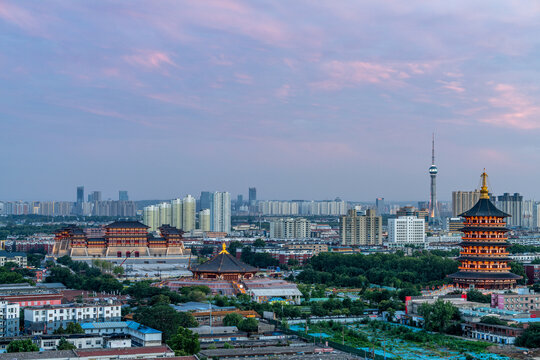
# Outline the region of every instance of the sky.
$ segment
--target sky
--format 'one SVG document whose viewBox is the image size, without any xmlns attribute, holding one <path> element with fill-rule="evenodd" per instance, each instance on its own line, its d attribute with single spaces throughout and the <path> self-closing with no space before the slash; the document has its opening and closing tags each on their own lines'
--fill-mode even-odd
<svg viewBox="0 0 540 360">
<path fill-rule="evenodd" d="M 527 198 L 540 200 L 540 3 L 531 1 L 388 1 L 296 1 L 176 0 L 144 1 L 0 0 L 0 200 L 75 200 L 76 186 L 84 185 L 86 191 L 101 190 L 104 198 L 117 198 L 117 190 L 128 190 L 132 199 L 167 199 L 207 190 L 246 194 L 249 186 L 256 186 L 259 199 L 334 199 L 371 201 L 380 196 L 395 201 L 428 199 L 432 136 L 435 132 L 438 195 L 440 200 L 450 200 L 452 190 L 472 190 L 478 186 L 483 167 L 487 169 L 493 193 L 520 192 Z"/>
</svg>

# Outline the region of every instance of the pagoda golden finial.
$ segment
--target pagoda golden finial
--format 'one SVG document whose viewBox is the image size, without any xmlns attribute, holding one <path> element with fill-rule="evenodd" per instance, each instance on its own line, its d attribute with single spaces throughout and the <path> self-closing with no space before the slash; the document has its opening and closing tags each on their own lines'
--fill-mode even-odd
<svg viewBox="0 0 540 360">
<path fill-rule="evenodd" d="M 224 241 L 222 244 L 222 249 L 219 254 L 229 254 L 227 250 L 226 249 L 226 245 Z"/>
<path fill-rule="evenodd" d="M 489 193 L 487 185 L 487 178 L 488 176 L 486 172 L 484 167 L 484 171 L 481 176 L 482 178 L 482 186 L 480 192 L 480 199 L 489 199 Z"/>
</svg>

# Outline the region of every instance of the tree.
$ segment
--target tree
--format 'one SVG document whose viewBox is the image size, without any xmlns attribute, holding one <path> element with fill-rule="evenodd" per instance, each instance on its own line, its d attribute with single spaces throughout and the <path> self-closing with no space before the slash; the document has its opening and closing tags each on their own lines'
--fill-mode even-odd
<svg viewBox="0 0 540 360">
<path fill-rule="evenodd" d="M 243 245 L 240 241 L 232 241 L 228 246 L 228 251 L 232 256 L 236 256 L 237 250 L 238 249 L 242 249 Z"/>
<path fill-rule="evenodd" d="M 288 260 L 287 265 L 292 266 L 297 266 L 299 265 L 299 261 L 296 259 L 292 258 Z"/>
<path fill-rule="evenodd" d="M 33 343 L 30 339 L 25 339 L 27 340 L 14 340 L 9 343 L 6 350 L 9 353 L 24 352 L 28 352 L 39 351 L 39 349 L 37 345 Z"/>
<path fill-rule="evenodd" d="M 226 315 L 223 320 L 223 324 L 226 326 L 238 326 L 241 321 L 243 320 L 243 316 L 237 313 L 230 313 Z"/>
<path fill-rule="evenodd" d="M 59 342 L 59 345 L 57 346 L 57 350 L 69 350 L 76 349 L 76 346 L 73 344 L 69 342 L 63 337 L 62 337 Z"/>
<path fill-rule="evenodd" d="M 255 240 L 253 244 L 254 247 L 259 247 L 261 248 L 266 246 L 266 243 L 260 238 L 259 238 Z"/>
<path fill-rule="evenodd" d="M 540 348 L 540 323 L 531 323 L 527 329 L 517 338 L 515 343 L 517 346 L 521 346 L 529 348 Z"/>
<path fill-rule="evenodd" d="M 459 311 L 452 303 L 443 301 L 442 299 L 439 299 L 432 304 L 424 303 L 419 307 L 419 313 L 424 319 L 424 328 L 429 331 L 447 332 L 452 324 L 454 319 L 459 319 Z"/>
<path fill-rule="evenodd" d="M 475 289 L 472 289 L 467 292 L 467 300 L 469 301 L 483 303 L 491 303 L 491 296 L 482 294 L 481 292 Z"/>
<path fill-rule="evenodd" d="M 170 304 L 170 299 L 168 296 L 161 294 L 160 295 L 156 295 L 151 298 L 150 300 L 150 304 L 153 305 L 163 304 L 167 305 Z"/>
<path fill-rule="evenodd" d="M 121 266 L 115 266 L 113 269 L 113 273 L 118 276 L 124 274 L 124 268 Z"/>
<path fill-rule="evenodd" d="M 521 263 L 513 261 L 509 263 L 511 270 L 511 272 L 517 275 L 522 276 L 522 279 L 518 280 L 518 284 L 526 284 L 527 277 L 525 271 L 524 267 Z"/>
<path fill-rule="evenodd" d="M 234 347 L 234 346 L 228 343 L 224 343 L 224 349 L 233 349 Z"/>
<path fill-rule="evenodd" d="M 200 344 L 198 338 L 198 334 L 194 333 L 188 329 L 179 326 L 176 332 L 166 343 L 175 351 L 175 355 L 178 356 L 192 355 L 198 353 L 200 349 Z"/>
<path fill-rule="evenodd" d="M 245 332 L 257 332 L 258 330 L 258 321 L 254 318 L 245 318 L 237 325 L 238 329 Z"/>
<path fill-rule="evenodd" d="M 83 334 L 85 333 L 80 324 L 79 323 L 71 322 L 67 324 L 65 332 L 67 334 Z"/>
<path fill-rule="evenodd" d="M 164 340 L 170 339 L 176 332 L 179 327 L 195 327 L 199 325 L 191 313 L 182 312 L 178 312 L 169 305 L 161 304 L 157 304 L 150 307 L 139 307 L 134 316 L 135 320 L 149 327 L 162 331 Z"/>
</svg>

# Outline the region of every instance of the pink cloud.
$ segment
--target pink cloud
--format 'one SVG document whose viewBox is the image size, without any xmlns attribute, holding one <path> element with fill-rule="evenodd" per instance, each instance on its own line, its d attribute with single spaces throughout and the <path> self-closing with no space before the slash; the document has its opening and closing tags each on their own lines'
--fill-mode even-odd
<svg viewBox="0 0 540 360">
<path fill-rule="evenodd" d="M 521 92 L 514 86 L 507 84 L 496 84 L 492 87 L 496 94 L 487 100 L 489 104 L 499 112 L 491 116 L 483 118 L 479 121 L 490 124 L 497 126 L 506 127 L 521 130 L 527 130 L 540 129 L 540 106 L 529 97 Z"/>
<path fill-rule="evenodd" d="M 200 98 L 196 96 L 186 96 L 182 94 L 178 93 L 155 93 L 153 94 L 148 94 L 147 97 L 156 100 L 163 102 L 173 104 L 182 107 L 197 109 L 204 109 L 200 104 Z"/>
<path fill-rule="evenodd" d="M 165 65 L 176 66 L 176 65 L 173 61 L 168 54 L 158 51 L 154 51 L 144 50 L 131 55 L 124 56 L 124 60 L 130 64 L 136 66 L 152 69 L 159 69 Z"/>
<path fill-rule="evenodd" d="M 244 73 L 235 73 L 234 75 L 237 83 L 246 84 L 248 85 L 253 83 L 253 79 L 252 76 L 249 75 Z"/>
<path fill-rule="evenodd" d="M 291 88 L 289 84 L 285 84 L 275 91 L 275 96 L 281 99 L 285 99 L 291 95 Z"/>
<path fill-rule="evenodd" d="M 447 81 L 439 80 L 438 82 L 441 84 L 444 89 L 447 89 L 458 93 L 462 93 L 465 92 L 465 88 L 462 86 L 460 82 L 456 81 Z"/>
<path fill-rule="evenodd" d="M 336 90 L 361 84 L 399 83 L 404 76 L 404 73 L 390 66 L 371 62 L 353 61 L 349 62 L 337 61 L 332 61 L 323 65 L 323 72 L 327 75 L 327 79 L 322 81 L 311 83 L 311 86 L 316 89 L 329 90 Z"/>
<path fill-rule="evenodd" d="M 26 10 L 22 8 L 11 3 L 1 1 L 0 4 L 0 18 L 7 22 L 20 28 L 34 35 L 44 37 L 44 32 L 40 23 L 36 17 Z"/>
</svg>

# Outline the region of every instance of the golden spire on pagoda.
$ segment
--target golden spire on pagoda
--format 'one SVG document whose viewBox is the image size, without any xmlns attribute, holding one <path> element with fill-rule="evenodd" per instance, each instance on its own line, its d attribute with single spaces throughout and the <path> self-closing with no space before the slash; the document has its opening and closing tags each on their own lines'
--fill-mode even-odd
<svg viewBox="0 0 540 360">
<path fill-rule="evenodd" d="M 219 254 L 229 254 L 227 250 L 226 249 L 226 245 L 224 241 L 222 244 L 222 249 Z"/>
<path fill-rule="evenodd" d="M 481 176 L 482 178 L 482 186 L 480 192 L 480 199 L 489 199 L 489 193 L 487 185 L 487 178 L 488 176 L 486 172 L 484 167 L 484 171 Z"/>
</svg>

